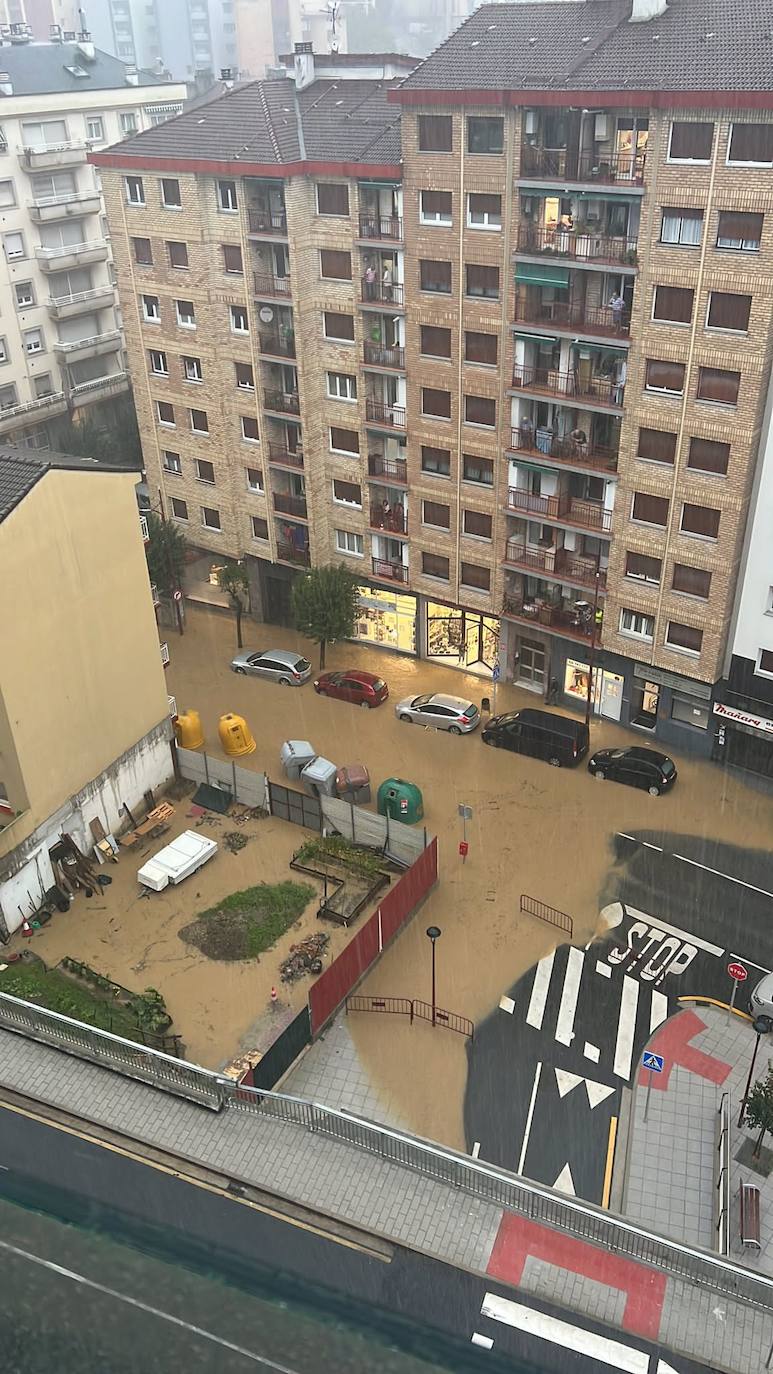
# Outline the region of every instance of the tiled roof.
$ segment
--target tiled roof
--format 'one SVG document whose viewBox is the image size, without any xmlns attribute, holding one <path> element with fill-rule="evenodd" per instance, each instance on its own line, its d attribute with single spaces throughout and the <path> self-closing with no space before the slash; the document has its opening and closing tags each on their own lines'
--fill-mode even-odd
<svg viewBox="0 0 773 1374">
<path fill-rule="evenodd" d="M 30 43 L 4 45 L 0 54 L 0 69 L 9 74 L 13 88 L 13 95 L 18 96 L 123 89 L 127 88 L 127 65 L 113 56 L 96 48 L 93 60 L 86 60 L 76 43 Z M 156 87 L 168 84 L 163 77 L 142 69 L 139 73 L 139 85 Z M 78 68 L 87 74 L 82 76 L 74 75 L 70 68 Z"/>
<path fill-rule="evenodd" d="M 631 0 L 562 0 L 558 3 L 485 3 L 402 84 L 401 90 L 524 90 L 545 88 L 581 91 L 773 91 L 773 7 L 768 0 L 671 0 L 663 14 L 643 22 L 630 22 Z"/>
</svg>

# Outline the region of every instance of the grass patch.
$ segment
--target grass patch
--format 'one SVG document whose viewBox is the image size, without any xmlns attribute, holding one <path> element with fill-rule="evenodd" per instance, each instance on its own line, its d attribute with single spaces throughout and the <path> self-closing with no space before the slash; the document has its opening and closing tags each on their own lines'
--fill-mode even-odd
<svg viewBox="0 0 773 1374">
<path fill-rule="evenodd" d="M 41 1006 L 58 1013 L 132 1040 L 136 1039 L 137 1021 L 130 1013 L 119 1005 L 114 1005 L 91 995 L 55 969 L 47 969 L 36 961 L 30 962 L 20 961 L 9 965 L 0 975 L 0 992 Z"/>
<path fill-rule="evenodd" d="M 180 938 L 194 946 L 208 958 L 228 961 L 252 959 L 271 947 L 301 916 L 316 892 L 310 884 L 286 880 L 276 884 L 263 884 L 230 894 L 214 907 L 204 911 L 180 931 Z"/>
</svg>

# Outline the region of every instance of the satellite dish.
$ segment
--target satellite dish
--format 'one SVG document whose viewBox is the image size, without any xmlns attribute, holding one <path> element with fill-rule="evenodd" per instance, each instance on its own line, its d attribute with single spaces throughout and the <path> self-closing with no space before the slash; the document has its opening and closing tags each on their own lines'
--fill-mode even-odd
<svg viewBox="0 0 773 1374">
<path fill-rule="evenodd" d="M 269 305 L 263 305 L 259 311 L 259 318 L 262 323 L 267 324 L 271 323 L 274 317 L 274 311 Z"/>
</svg>

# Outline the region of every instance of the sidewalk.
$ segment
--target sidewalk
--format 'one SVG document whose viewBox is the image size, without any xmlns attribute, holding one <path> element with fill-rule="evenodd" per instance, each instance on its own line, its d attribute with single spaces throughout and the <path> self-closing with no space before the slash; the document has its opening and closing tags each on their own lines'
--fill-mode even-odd
<svg viewBox="0 0 773 1374">
<path fill-rule="evenodd" d="M 0 1030 L 0 1085 L 72 1112 L 76 1104 L 79 1117 L 353 1223 L 403 1245 L 522 1288 L 578 1312 L 592 1314 L 719 1369 L 739 1374 L 758 1374 L 773 1339 L 773 1317 L 738 1301 L 724 1299 L 637 1261 L 633 1261 L 491 1205 L 376 1156 L 270 1118 L 259 1118 L 232 1111 L 219 1115 L 13 1033 Z"/>
</svg>

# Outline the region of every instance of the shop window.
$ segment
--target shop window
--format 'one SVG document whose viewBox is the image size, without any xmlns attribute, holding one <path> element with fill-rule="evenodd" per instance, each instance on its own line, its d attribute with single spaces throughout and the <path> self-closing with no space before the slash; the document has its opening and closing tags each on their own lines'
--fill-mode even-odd
<svg viewBox="0 0 773 1374">
<path fill-rule="evenodd" d="M 418 147 L 420 152 L 451 152 L 453 145 L 453 116 L 441 115 L 418 115 Z"/>
<path fill-rule="evenodd" d="M 699 654 L 701 650 L 703 633 L 701 629 L 669 621 L 666 636 L 666 645 L 691 654 Z"/>
<path fill-rule="evenodd" d="M 360 587 L 355 632 L 358 639 L 384 647 L 390 647 L 409 653 L 416 653 L 416 602 L 412 597 L 394 592 L 366 587 Z"/>
<path fill-rule="evenodd" d="M 730 443 L 715 441 L 691 436 L 687 464 L 687 468 L 698 471 L 718 475 L 725 475 L 728 470 L 730 451 Z"/>
<path fill-rule="evenodd" d="M 422 552 L 422 571 L 424 575 L 448 581 L 450 576 L 450 558 L 426 552 Z"/>
<path fill-rule="evenodd" d="M 681 724 L 687 725 L 697 729 L 706 730 L 709 725 L 711 717 L 709 707 L 704 703 L 686 696 L 680 696 L 675 694 L 672 698 L 671 709 L 671 718 Z"/>
<path fill-rule="evenodd" d="M 672 466 L 674 465 L 677 443 L 677 433 L 662 431 L 650 428 L 642 427 L 639 431 L 637 451 L 637 457 L 646 461 Z"/>
<path fill-rule="evenodd" d="M 427 260 L 421 259 L 419 264 L 420 270 L 420 290 L 440 294 L 450 294 L 452 290 L 452 265 L 450 261 Z"/>
</svg>

